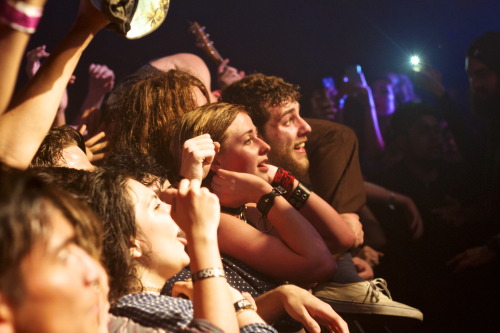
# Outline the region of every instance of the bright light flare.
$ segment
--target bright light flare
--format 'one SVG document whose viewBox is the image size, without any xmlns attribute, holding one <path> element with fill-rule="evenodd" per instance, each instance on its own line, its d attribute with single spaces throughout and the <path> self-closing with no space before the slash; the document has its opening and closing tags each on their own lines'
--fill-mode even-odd
<svg viewBox="0 0 500 333">
<path fill-rule="evenodd" d="M 422 66 L 423 64 L 419 56 L 415 55 L 414 55 L 410 57 L 410 64 L 413 71 L 419 72 L 422 70 Z"/>
<path fill-rule="evenodd" d="M 410 64 L 413 66 L 417 66 L 421 64 L 421 61 L 419 57 L 415 55 L 413 56 L 411 56 L 410 60 Z"/>
</svg>

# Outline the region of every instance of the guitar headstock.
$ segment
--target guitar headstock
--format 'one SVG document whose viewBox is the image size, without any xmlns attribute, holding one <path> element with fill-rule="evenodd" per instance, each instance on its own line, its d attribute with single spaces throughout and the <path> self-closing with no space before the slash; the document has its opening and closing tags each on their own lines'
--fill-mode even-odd
<svg viewBox="0 0 500 333">
<path fill-rule="evenodd" d="M 214 44 L 209 38 L 209 34 L 205 32 L 205 27 L 199 26 L 198 22 L 194 22 L 189 26 L 189 31 L 195 36 L 196 40 L 196 46 L 202 48 L 209 57 L 218 65 L 222 64 L 223 59 L 219 52 L 215 49 Z"/>
</svg>

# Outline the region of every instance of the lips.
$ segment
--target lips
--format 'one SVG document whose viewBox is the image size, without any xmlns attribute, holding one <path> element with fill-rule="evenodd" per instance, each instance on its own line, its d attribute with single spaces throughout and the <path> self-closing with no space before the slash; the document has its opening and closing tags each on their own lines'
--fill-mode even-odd
<svg viewBox="0 0 500 333">
<path fill-rule="evenodd" d="M 269 168 L 267 164 L 268 160 L 266 159 L 257 165 L 257 169 L 261 172 L 267 173 L 267 172 Z"/>
<path fill-rule="evenodd" d="M 303 141 L 294 145 L 294 151 L 299 152 L 304 152 L 304 153 L 306 152 L 305 145 L 306 141 Z"/>
<path fill-rule="evenodd" d="M 185 234 L 180 228 L 177 235 L 177 240 L 185 246 L 188 244 L 186 237 L 185 239 Z"/>
</svg>

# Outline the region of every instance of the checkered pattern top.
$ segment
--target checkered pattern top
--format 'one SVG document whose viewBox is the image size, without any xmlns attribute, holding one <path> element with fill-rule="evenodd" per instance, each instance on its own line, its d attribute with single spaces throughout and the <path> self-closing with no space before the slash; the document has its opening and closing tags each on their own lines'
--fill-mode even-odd
<svg viewBox="0 0 500 333">
<path fill-rule="evenodd" d="M 123 297 L 113 305 L 110 311 L 113 315 L 118 316 L 126 317 L 143 326 L 161 328 L 169 331 L 176 332 L 187 328 L 193 319 L 193 307 L 192 302 L 181 298 L 143 293 L 131 294 Z M 271 332 L 276 333 L 277 331 L 269 325 L 258 323 L 243 326 L 240 330 L 240 333 L 263 332 L 261 333 Z"/>
</svg>

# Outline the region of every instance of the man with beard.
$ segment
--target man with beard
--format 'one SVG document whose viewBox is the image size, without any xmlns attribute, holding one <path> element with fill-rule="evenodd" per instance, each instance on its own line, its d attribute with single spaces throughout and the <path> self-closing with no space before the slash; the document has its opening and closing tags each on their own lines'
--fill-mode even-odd
<svg viewBox="0 0 500 333">
<path fill-rule="evenodd" d="M 300 116 L 299 94 L 298 87 L 286 82 L 281 78 L 259 74 L 252 74 L 228 86 L 222 93 L 223 102 L 243 105 L 249 114 L 260 135 L 271 147 L 268 155 L 270 163 L 289 171 L 303 182 L 311 183 L 316 193 L 329 203 L 340 213 L 356 212 L 362 208 L 366 200 L 359 164 L 357 140 L 352 130 L 342 125 L 322 120 L 304 119 Z M 350 251 L 337 258 L 338 268 L 331 281 L 315 289 L 315 295 L 330 303 L 337 312 L 351 314 L 373 314 L 422 320 L 422 313 L 418 310 L 394 301 L 382 293 L 381 289 L 387 289 L 385 281 L 381 279 L 365 281 L 357 274 Z"/>
</svg>

